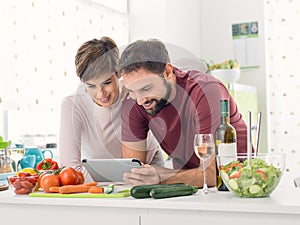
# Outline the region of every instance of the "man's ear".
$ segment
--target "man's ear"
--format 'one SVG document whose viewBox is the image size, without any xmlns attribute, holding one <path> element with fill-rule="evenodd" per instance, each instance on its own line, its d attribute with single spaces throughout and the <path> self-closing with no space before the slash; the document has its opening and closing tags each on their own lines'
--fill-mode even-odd
<svg viewBox="0 0 300 225">
<path fill-rule="evenodd" d="M 165 74 L 164 72 L 165 79 L 170 79 L 173 75 L 173 66 L 172 65 L 168 63 L 167 65 L 166 63 L 165 70 Z"/>
</svg>

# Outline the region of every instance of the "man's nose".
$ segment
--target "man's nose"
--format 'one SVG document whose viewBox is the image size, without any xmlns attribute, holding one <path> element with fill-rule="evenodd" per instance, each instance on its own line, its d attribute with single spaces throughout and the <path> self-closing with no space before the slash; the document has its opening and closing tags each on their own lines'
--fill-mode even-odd
<svg viewBox="0 0 300 225">
<path fill-rule="evenodd" d="M 144 104 L 145 100 L 145 96 L 141 95 L 136 95 L 136 98 L 137 104 L 142 105 Z"/>
<path fill-rule="evenodd" d="M 138 105 L 143 105 L 144 103 L 144 98 L 140 98 L 142 99 L 138 99 L 137 102 Z"/>
</svg>

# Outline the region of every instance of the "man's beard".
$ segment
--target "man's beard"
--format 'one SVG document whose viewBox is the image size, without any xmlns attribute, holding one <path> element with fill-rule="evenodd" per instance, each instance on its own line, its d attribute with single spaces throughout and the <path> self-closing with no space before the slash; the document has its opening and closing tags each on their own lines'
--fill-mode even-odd
<svg viewBox="0 0 300 225">
<path fill-rule="evenodd" d="M 156 116 L 166 105 L 167 104 L 167 100 L 163 98 L 164 99 L 159 100 L 159 101 L 155 99 L 153 99 L 151 100 L 156 102 L 156 105 L 150 110 L 146 110 L 145 108 L 145 112 L 150 115 L 152 116 Z"/>
<path fill-rule="evenodd" d="M 156 102 L 156 105 L 150 110 L 146 110 L 145 108 L 145 112 L 150 115 L 153 116 L 155 116 L 167 105 L 168 101 L 169 96 L 170 98 L 171 90 L 171 85 L 169 83 L 165 82 L 164 83 L 167 89 L 167 93 L 166 93 L 165 97 L 160 100 L 152 99 L 150 100 Z"/>
</svg>

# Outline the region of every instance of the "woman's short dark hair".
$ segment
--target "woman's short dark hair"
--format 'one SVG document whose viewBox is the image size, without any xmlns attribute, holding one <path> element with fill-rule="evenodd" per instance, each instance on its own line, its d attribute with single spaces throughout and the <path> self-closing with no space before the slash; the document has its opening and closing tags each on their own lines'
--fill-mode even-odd
<svg viewBox="0 0 300 225">
<path fill-rule="evenodd" d="M 103 37 L 100 39 L 93 39 L 82 44 L 78 50 L 75 59 L 76 72 L 81 81 L 85 82 L 91 79 L 93 79 L 102 74 L 112 73 L 112 74 L 116 72 L 119 61 L 119 51 L 115 42 L 111 38 L 107 37 Z"/>
</svg>

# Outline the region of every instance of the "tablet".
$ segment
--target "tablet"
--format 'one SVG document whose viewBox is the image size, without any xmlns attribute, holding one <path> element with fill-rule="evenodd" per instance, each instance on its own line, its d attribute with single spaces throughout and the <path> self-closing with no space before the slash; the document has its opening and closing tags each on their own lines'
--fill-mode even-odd
<svg viewBox="0 0 300 225">
<path fill-rule="evenodd" d="M 122 159 L 83 159 L 82 162 L 83 165 L 89 173 L 95 182 L 123 182 L 123 173 L 128 172 L 133 168 L 137 168 L 141 167 L 141 163 L 138 159 L 130 158 L 126 158 Z"/>
</svg>

